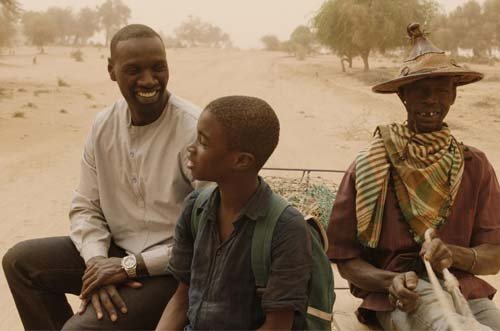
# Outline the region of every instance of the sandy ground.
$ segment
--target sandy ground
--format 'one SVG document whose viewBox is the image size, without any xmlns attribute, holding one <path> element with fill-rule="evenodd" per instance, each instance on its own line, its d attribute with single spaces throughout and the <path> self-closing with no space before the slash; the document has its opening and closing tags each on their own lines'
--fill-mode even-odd
<svg viewBox="0 0 500 331">
<path fill-rule="evenodd" d="M 77 63 L 69 57 L 71 49 L 48 47 L 48 54 L 38 56 L 37 66 L 31 63 L 36 51 L 32 48 L 18 48 L 15 56 L 0 56 L 0 208 L 2 215 L 0 226 L 0 257 L 11 246 L 21 240 L 46 236 L 67 235 L 69 225 L 67 215 L 70 198 L 79 176 L 79 161 L 85 136 L 96 113 L 119 97 L 118 89 L 106 74 L 106 52 L 84 48 L 85 62 Z M 190 50 L 171 50 L 168 55 L 171 69 L 170 90 L 202 107 L 218 96 L 234 94 L 256 95 L 265 99 L 275 108 L 280 118 L 282 127 L 281 143 L 267 166 L 276 167 L 346 169 L 358 151 L 367 144 L 376 125 L 393 121 L 404 121 L 405 113 L 397 97 L 372 94 L 369 86 L 356 78 L 362 76 L 357 68 L 347 75 L 342 73 L 337 59 L 332 56 L 318 56 L 299 61 L 284 54 L 256 51 L 194 49 Z M 459 89 L 457 102 L 450 112 L 448 120 L 457 139 L 484 150 L 498 173 L 500 169 L 500 151 L 498 144 L 500 119 L 498 90 L 500 86 L 500 67 L 475 66 L 474 68 L 487 73 L 488 81 Z M 2 272 L 0 278 L 0 330 L 20 330 L 21 325 Z M 335 308 L 337 320 L 344 330 L 360 329 L 352 313 L 357 303 L 345 289 L 339 289 Z M 371 64 L 373 68 L 394 67 L 396 60 L 374 59 Z M 496 286 L 500 285 L 500 276 L 488 277 Z M 346 283 L 337 277 L 337 287 L 345 287 Z M 59 78 L 71 86 L 58 86 Z"/>
</svg>

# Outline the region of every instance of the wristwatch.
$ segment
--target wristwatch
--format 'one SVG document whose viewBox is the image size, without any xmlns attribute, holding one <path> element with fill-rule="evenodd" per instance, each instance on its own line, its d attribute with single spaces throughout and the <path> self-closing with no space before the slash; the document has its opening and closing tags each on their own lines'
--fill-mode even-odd
<svg viewBox="0 0 500 331">
<path fill-rule="evenodd" d="M 137 260 L 135 256 L 136 255 L 128 255 L 124 257 L 123 257 L 121 261 L 121 265 L 129 277 L 130 278 L 137 278 Z"/>
</svg>

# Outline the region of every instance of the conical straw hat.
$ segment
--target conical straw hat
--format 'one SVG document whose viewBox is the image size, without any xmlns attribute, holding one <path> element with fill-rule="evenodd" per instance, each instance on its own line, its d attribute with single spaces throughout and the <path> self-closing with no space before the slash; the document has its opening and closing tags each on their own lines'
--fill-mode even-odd
<svg viewBox="0 0 500 331">
<path fill-rule="evenodd" d="M 420 25 L 416 22 L 407 26 L 408 35 L 410 36 L 413 48 L 408 57 L 404 62 L 396 78 L 377 85 L 372 88 L 373 92 L 380 93 L 396 93 L 399 87 L 424 78 L 449 76 L 447 77 L 453 77 L 457 86 L 464 85 L 476 82 L 483 78 L 483 74 L 469 69 L 466 66 L 458 65 L 456 61 L 431 43 L 420 29 Z"/>
</svg>

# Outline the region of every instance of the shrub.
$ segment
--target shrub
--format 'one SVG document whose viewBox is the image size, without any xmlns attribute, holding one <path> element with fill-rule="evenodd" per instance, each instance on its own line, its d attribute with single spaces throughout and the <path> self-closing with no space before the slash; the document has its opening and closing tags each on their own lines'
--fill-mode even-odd
<svg viewBox="0 0 500 331">
<path fill-rule="evenodd" d="M 13 118 L 25 118 L 25 113 L 21 111 L 16 111 L 15 113 L 14 111 Z"/>
<path fill-rule="evenodd" d="M 67 82 L 60 78 L 58 78 L 58 86 L 61 87 L 68 87 L 70 86 Z"/>
<path fill-rule="evenodd" d="M 84 56 L 83 52 L 80 49 L 76 49 L 78 50 L 75 50 L 70 53 L 70 57 L 74 59 L 77 62 L 84 62 Z"/>
</svg>

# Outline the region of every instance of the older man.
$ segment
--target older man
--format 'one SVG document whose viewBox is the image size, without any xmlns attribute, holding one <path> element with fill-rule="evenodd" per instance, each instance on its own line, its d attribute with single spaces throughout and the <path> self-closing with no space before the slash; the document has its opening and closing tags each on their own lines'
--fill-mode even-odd
<svg viewBox="0 0 500 331">
<path fill-rule="evenodd" d="M 82 158 L 80 182 L 75 192 L 70 210 L 71 232 L 69 237 L 49 238 L 25 241 L 14 246 L 3 258 L 3 268 L 25 329 L 60 329 L 97 330 L 154 329 L 170 297 L 177 287 L 177 281 L 165 272 L 170 256 L 173 230 L 184 198 L 192 191 L 192 182 L 186 167 L 187 161 L 186 147 L 195 139 L 197 118 L 200 112 L 198 108 L 172 94 L 166 89 L 169 73 L 164 45 L 159 35 L 146 25 L 129 25 L 117 32 L 111 42 L 108 70 L 111 80 L 116 82 L 124 98 L 118 101 L 97 116 L 86 142 Z M 81 296 L 83 302 L 78 314 L 74 315 L 65 297 L 65 292 Z"/>
<path fill-rule="evenodd" d="M 337 263 L 341 275 L 349 281 L 352 294 L 364 300 L 358 310 L 358 317 L 362 322 L 379 321 L 385 329 L 410 330 L 443 330 L 447 328 L 443 313 L 426 275 L 421 258 L 429 260 L 434 270 L 439 273 L 449 267 L 459 280 L 461 290 L 478 322 L 495 330 L 500 330 L 500 312 L 490 300 L 497 290 L 476 275 L 496 274 L 500 269 L 500 188 L 492 166 L 481 151 L 461 144 L 453 136 L 449 127 L 443 122 L 456 97 L 456 87 L 481 80 L 482 75 L 459 65 L 428 41 L 416 23 L 407 28 L 413 44 L 413 49 L 398 78 L 373 87 L 375 93 L 397 93 L 407 110 L 407 123 L 384 125 L 377 127 L 375 137 L 368 149 L 360 153 L 347 172 L 339 188 L 328 230 L 330 242 L 329 258 Z M 429 243 L 424 243 L 424 233 L 429 228 L 436 229 L 436 237 Z"/>
</svg>

